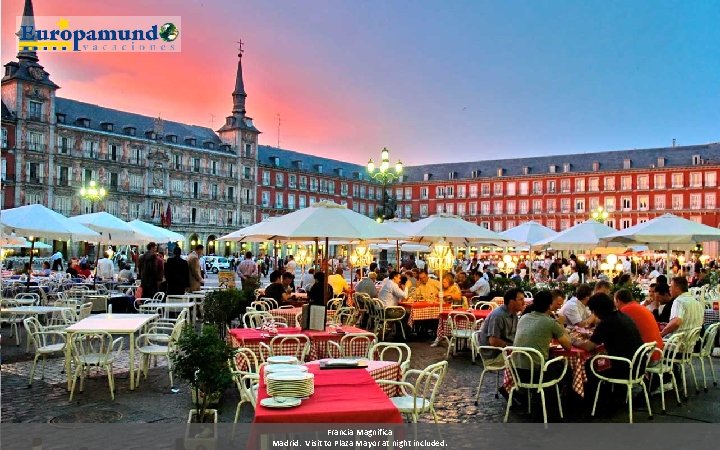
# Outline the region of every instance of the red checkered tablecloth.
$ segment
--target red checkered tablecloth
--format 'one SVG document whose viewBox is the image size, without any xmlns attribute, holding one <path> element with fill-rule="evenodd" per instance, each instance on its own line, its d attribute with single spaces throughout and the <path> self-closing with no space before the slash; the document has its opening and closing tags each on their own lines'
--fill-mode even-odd
<svg viewBox="0 0 720 450">
<path fill-rule="evenodd" d="M 439 320 L 437 332 L 437 338 L 440 339 L 446 336 L 450 335 L 450 329 L 449 324 L 447 319 L 449 315 L 449 311 L 445 311 L 439 314 Z M 470 313 L 472 313 L 476 320 L 484 319 L 493 311 L 487 310 L 471 310 Z M 459 322 L 461 328 L 467 328 L 467 322 Z"/>
<path fill-rule="evenodd" d="M 366 369 L 370 374 L 374 380 L 382 380 L 399 381 L 401 376 L 399 363 L 391 361 L 374 361 L 370 360 Z M 390 397 L 396 396 L 397 390 L 397 386 L 389 385 L 381 385 L 381 387 L 386 394 Z M 308 366 L 315 365 L 319 365 L 319 361 L 313 361 L 306 364 Z M 346 369 L 332 369 L 341 371 Z"/>
<path fill-rule="evenodd" d="M 398 305 L 405 308 L 407 312 L 408 322 L 408 326 L 412 327 L 415 321 L 429 320 L 438 319 L 440 314 L 440 307 L 438 303 L 430 302 L 403 302 Z M 443 305 L 443 310 L 451 310 L 452 308 L 450 304 Z"/>
<path fill-rule="evenodd" d="M 572 377 L 571 382 L 572 388 L 580 397 L 584 397 L 584 386 L 587 381 L 587 375 L 585 369 L 585 362 L 595 354 L 576 347 L 574 347 L 569 350 L 559 350 L 551 349 L 550 354 L 551 358 L 559 356 L 565 356 L 568 360 L 568 367 Z M 513 381 L 509 370 L 505 369 L 503 384 L 508 391 L 513 385 Z"/>
<path fill-rule="evenodd" d="M 326 329 L 325 331 L 303 330 L 294 327 L 278 328 L 278 335 L 293 334 L 304 334 L 310 338 L 310 353 L 308 357 L 310 361 L 329 357 L 328 350 L 328 341 L 340 341 L 343 335 L 335 333 L 333 329 Z M 242 347 L 250 349 L 260 357 L 260 341 L 269 344 L 271 337 L 263 331 L 255 329 L 239 328 L 230 330 L 229 336 L 231 343 L 234 347 Z M 283 346 L 274 352 L 280 354 L 294 353 L 295 344 L 287 343 Z M 366 333 L 366 330 L 354 327 L 343 327 L 342 329 L 347 333 Z"/>
</svg>

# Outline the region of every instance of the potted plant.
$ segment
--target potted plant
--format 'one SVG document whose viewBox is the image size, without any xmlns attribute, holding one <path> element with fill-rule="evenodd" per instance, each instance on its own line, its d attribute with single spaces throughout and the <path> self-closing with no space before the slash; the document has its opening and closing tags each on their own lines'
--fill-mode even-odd
<svg viewBox="0 0 720 450">
<path fill-rule="evenodd" d="M 217 421 L 217 411 L 209 408 L 211 394 L 220 394 L 233 385 L 233 378 L 227 362 L 232 358 L 234 350 L 225 340 L 221 338 L 216 327 L 212 325 L 205 325 L 198 334 L 192 326 L 185 327 L 176 344 L 176 350 L 171 355 L 174 373 L 189 384 L 194 394 L 193 402 L 195 409 L 190 411 L 188 422 L 195 422 L 204 423 Z M 200 392 L 204 393 L 209 395 L 200 395 Z"/>
<path fill-rule="evenodd" d="M 224 338 L 226 327 L 230 326 L 232 320 L 245 312 L 249 297 L 244 290 L 239 290 L 235 288 L 218 290 L 213 291 L 207 294 L 203 303 L 203 311 L 205 323 L 214 324 L 220 336 Z"/>
</svg>

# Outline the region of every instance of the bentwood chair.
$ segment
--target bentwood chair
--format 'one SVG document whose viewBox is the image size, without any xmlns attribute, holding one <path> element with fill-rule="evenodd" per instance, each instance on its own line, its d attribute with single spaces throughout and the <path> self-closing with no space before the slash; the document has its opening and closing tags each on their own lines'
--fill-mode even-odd
<svg viewBox="0 0 720 450">
<path fill-rule="evenodd" d="M 664 346 L 662 351 L 656 347 L 653 351 L 661 353 L 661 358 L 656 365 L 647 367 L 646 372 L 650 374 L 650 383 L 654 375 L 658 375 L 661 394 L 662 408 L 663 414 L 666 410 L 665 401 L 665 389 L 663 379 L 664 374 L 669 374 L 671 378 L 673 388 L 675 391 L 678 406 L 681 406 L 681 401 L 677 381 L 673 370 L 674 362 L 677 358 L 677 355 L 682 345 L 684 333 L 680 332 L 676 332 L 664 342 Z"/>
<path fill-rule="evenodd" d="M 438 421 L 438 417 L 434 407 L 435 400 L 447 371 L 448 361 L 442 361 L 431 365 L 422 370 L 411 369 L 406 371 L 401 381 L 381 380 L 377 380 L 377 384 L 387 384 L 397 386 L 401 394 L 390 399 L 400 412 L 400 413 L 410 417 L 412 423 L 416 423 L 420 414 L 430 412 L 436 424 Z M 413 377 L 417 377 L 414 383 L 408 381 Z"/>
<path fill-rule="evenodd" d="M 717 381 L 714 369 L 713 362 L 712 352 L 716 339 L 720 325 L 720 323 L 716 323 L 709 326 L 705 331 L 705 333 L 701 341 L 700 350 L 692 355 L 692 356 L 700 360 L 703 379 L 704 392 L 708 392 L 707 383 L 707 377 L 705 369 L 705 359 L 707 359 L 714 386 L 717 386 Z"/>
<path fill-rule="evenodd" d="M 364 358 L 368 357 L 370 350 L 377 342 L 377 335 L 367 332 L 365 333 L 349 333 L 342 336 L 339 342 L 332 341 L 328 341 L 327 346 L 328 353 L 331 358 Z"/>
<path fill-rule="evenodd" d="M 35 355 L 29 379 L 28 386 L 32 385 L 37 364 L 39 358 L 42 358 L 41 373 L 41 379 L 44 379 L 45 360 L 47 355 L 64 352 L 66 343 L 66 333 L 58 330 L 48 330 L 44 329 L 36 317 L 29 317 L 24 320 L 24 326 L 27 332 L 28 338 L 28 342 L 33 342 L 35 349 Z"/>
</svg>

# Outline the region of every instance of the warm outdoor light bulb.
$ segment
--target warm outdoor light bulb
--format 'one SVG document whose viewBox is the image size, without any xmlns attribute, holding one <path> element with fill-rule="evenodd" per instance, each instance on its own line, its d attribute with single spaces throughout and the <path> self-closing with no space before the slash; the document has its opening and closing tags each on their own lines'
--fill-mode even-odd
<svg viewBox="0 0 720 450">
<path fill-rule="evenodd" d="M 375 167 L 374 163 L 372 159 L 370 159 L 367 165 L 367 168 L 370 173 L 374 172 L 375 168 Z"/>
<path fill-rule="evenodd" d="M 85 196 L 87 192 L 85 188 L 86 187 L 82 187 L 80 191 L 81 196 Z"/>
<path fill-rule="evenodd" d="M 92 189 L 93 188 L 96 186 L 96 182 L 93 180 L 92 179 L 89 183 L 89 185 Z"/>
<path fill-rule="evenodd" d="M 623 270 L 623 264 L 621 263 L 617 263 L 615 266 L 615 270 L 618 272 L 622 272 Z"/>
<path fill-rule="evenodd" d="M 395 170 L 398 174 L 402 172 L 403 168 L 402 162 L 398 160 L 398 161 L 395 166 Z"/>
<path fill-rule="evenodd" d="M 387 170 L 389 167 L 389 163 L 387 160 L 383 160 L 380 167 L 380 170 L 383 172 L 387 171 Z"/>
<path fill-rule="evenodd" d="M 100 188 L 99 193 L 100 196 L 103 197 L 106 195 L 106 192 L 104 188 Z"/>
<path fill-rule="evenodd" d="M 618 258 L 616 255 L 612 254 L 609 254 L 606 259 L 609 265 L 613 266 L 618 262 Z"/>
<path fill-rule="evenodd" d="M 388 161 L 389 159 L 389 152 L 387 148 L 383 148 L 381 155 L 383 161 Z"/>
<path fill-rule="evenodd" d="M 511 262 L 512 260 L 512 256 L 507 254 L 503 256 L 503 260 L 506 264 Z"/>
</svg>

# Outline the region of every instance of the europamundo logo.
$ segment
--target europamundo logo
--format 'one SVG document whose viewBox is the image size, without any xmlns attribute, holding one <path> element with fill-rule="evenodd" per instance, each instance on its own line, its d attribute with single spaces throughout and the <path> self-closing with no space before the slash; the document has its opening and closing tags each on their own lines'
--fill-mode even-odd
<svg viewBox="0 0 720 450">
<path fill-rule="evenodd" d="M 181 48 L 180 29 L 180 17 L 160 17 L 138 16 L 122 17 L 94 16 L 61 17 L 53 16 L 36 16 L 33 21 L 18 17 L 18 47 L 19 51 L 84 52 L 179 52 Z"/>
</svg>

